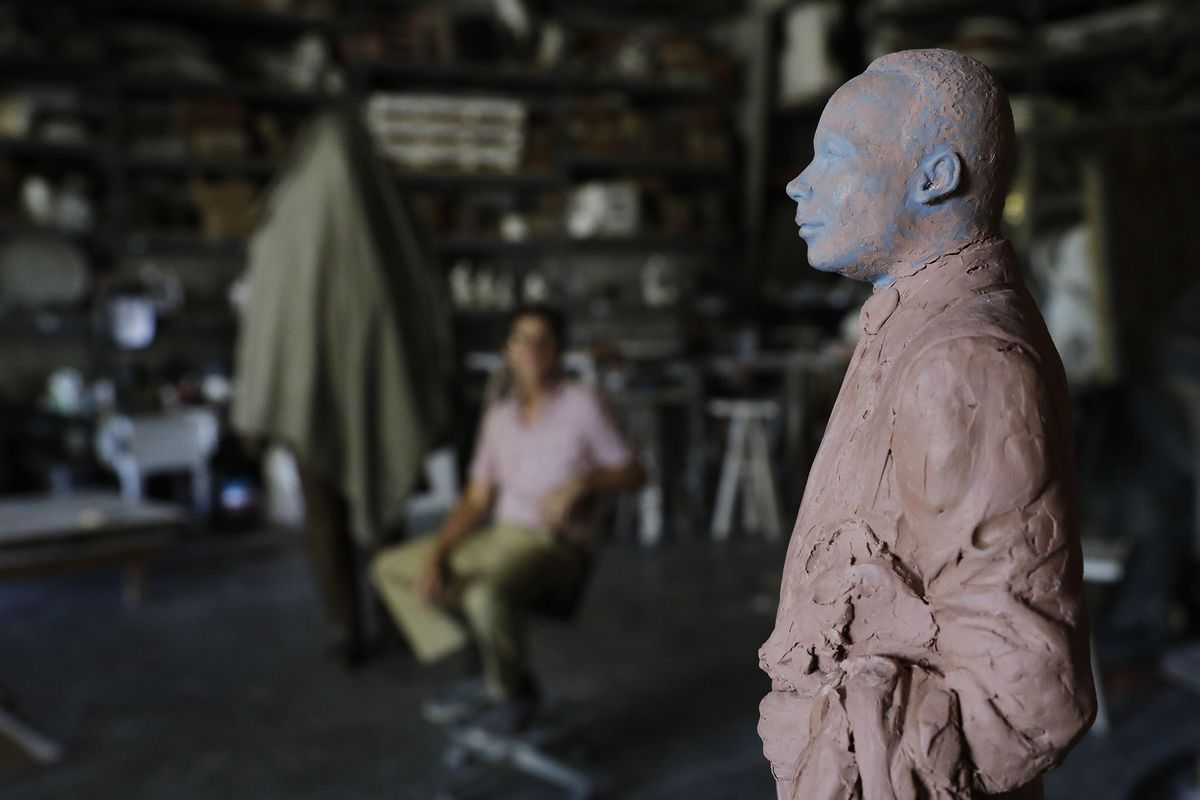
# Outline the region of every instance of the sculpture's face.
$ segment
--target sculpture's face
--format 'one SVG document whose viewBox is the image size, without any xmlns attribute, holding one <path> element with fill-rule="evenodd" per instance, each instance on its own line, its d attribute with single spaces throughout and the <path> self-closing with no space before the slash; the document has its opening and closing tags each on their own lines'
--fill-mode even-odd
<svg viewBox="0 0 1200 800">
<path fill-rule="evenodd" d="M 896 251 L 906 216 L 907 185 L 914 166 L 904 153 L 897 133 L 904 111 L 897 99 L 903 95 L 893 79 L 865 73 L 847 83 L 833 95 L 821 116 L 814 140 L 814 158 L 804 171 L 787 185 L 787 193 L 797 203 L 796 220 L 801 238 L 807 243 L 809 261 L 814 268 L 878 283 Z"/>
</svg>

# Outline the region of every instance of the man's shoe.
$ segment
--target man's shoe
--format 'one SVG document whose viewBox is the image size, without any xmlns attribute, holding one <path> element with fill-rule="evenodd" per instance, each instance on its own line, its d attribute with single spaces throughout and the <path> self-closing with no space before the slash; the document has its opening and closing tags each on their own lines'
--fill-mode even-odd
<svg viewBox="0 0 1200 800">
<path fill-rule="evenodd" d="M 452 725 L 462 723 L 483 712 L 493 703 L 488 694 L 483 679 L 471 678 L 460 682 L 444 696 L 426 702 L 422 707 L 422 714 L 427 721 L 439 725 Z"/>
<path fill-rule="evenodd" d="M 495 702 L 469 721 L 470 725 L 496 735 L 507 736 L 522 732 L 528 727 L 538 709 L 538 702 L 534 696 L 512 698 Z"/>
</svg>

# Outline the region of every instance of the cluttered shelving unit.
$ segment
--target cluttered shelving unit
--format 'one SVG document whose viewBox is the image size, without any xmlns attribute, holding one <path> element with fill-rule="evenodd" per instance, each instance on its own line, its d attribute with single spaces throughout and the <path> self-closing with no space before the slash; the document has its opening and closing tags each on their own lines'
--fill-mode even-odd
<svg viewBox="0 0 1200 800">
<path fill-rule="evenodd" d="M 731 59 L 692 33 L 679 34 L 674 21 L 645 15 L 576 27 L 567 6 L 533 41 L 516 34 L 503 53 L 453 45 L 444 19 L 425 20 L 397 35 L 386 23 L 362 26 L 378 36 L 359 44 L 360 55 L 353 63 L 379 150 L 394 163 L 398 180 L 417 195 L 417 207 L 433 230 L 441 231 L 434 249 L 447 270 L 455 305 L 461 309 L 460 340 L 466 348 L 489 346 L 503 317 L 499 312 L 522 300 L 550 299 L 576 310 L 582 339 L 620 338 L 622 333 L 677 338 L 677 330 L 647 332 L 647 310 L 670 325 L 670 305 L 695 287 L 703 270 L 728 270 L 738 259 L 739 226 L 730 223 L 737 200 L 737 147 L 735 127 L 738 76 Z M 380 13 L 367 2 L 366 16 Z"/>
<path fill-rule="evenodd" d="M 290 52 L 294 37 L 329 37 L 326 16 L 201 2 L 154 3 L 131 0 L 73 0 L 48 6 L 22 0 L 0 1 L 0 126 L 0 234 L 0 315 L 5 333 L 1 355 L 6 379 L 3 401 L 16 407 L 55 404 L 43 386 L 47 363 L 76 370 L 89 380 L 106 379 L 119 388 L 123 407 L 135 409 L 157 403 L 160 385 L 193 392 L 203 374 L 227 371 L 236 327 L 226 290 L 240 268 L 254 200 L 284 159 L 290 138 L 308 114 L 340 97 L 337 87 L 323 86 L 327 56 L 309 74 L 289 81 L 286 65 L 303 65 L 300 53 Z"/>
<path fill-rule="evenodd" d="M 49 9 L 28 0 L 0 0 L 0 184 L 0 245 L 56 248 L 61 273 L 46 277 L 9 266 L 2 291 L 10 296 L 38 283 L 37 312 L 0 307 L 7 341 L 58 347 L 55 358 L 91 374 L 116 372 L 129 382 L 147 382 L 147 370 L 172 381 L 187 371 L 227 370 L 236 325 L 228 294 L 241 267 L 256 202 L 286 159 L 291 140 L 310 115 L 341 102 L 362 107 L 369 125 L 379 97 L 408 106 L 408 120 L 388 129 L 415 147 L 416 156 L 376 136 L 380 152 L 434 234 L 434 256 L 451 281 L 466 348 L 491 338 L 501 312 L 522 299 L 547 299 L 583 307 L 581 315 L 603 323 L 594 336 L 636 326 L 650 302 L 666 312 L 704 276 L 738 275 L 740 229 L 729 221 L 737 201 L 736 66 L 692 17 L 680 25 L 634 6 L 617 15 L 580 15 L 571 3 L 539 20 L 510 20 L 508 26 L 434 3 L 397 3 L 380 0 L 295 0 L 291 2 L 73 0 Z M 113 346 L 112 298 L 148 302 L 157 322 L 150 342 Z M 452 131 L 461 145 L 430 155 L 432 142 L 420 140 L 428 103 L 465 107 Z M 472 162 L 491 121 L 469 116 L 479 108 L 504 108 L 507 161 Z M 12 393 L 29 396 L 37 358 L 15 365 Z M 600 147 L 590 132 L 600 127 L 610 134 Z"/>
</svg>

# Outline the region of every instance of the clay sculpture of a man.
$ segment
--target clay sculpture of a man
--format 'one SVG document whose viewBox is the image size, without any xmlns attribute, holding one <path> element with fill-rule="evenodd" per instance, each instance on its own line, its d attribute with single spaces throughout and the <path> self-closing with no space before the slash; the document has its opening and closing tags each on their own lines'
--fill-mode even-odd
<svg viewBox="0 0 1200 800">
<path fill-rule="evenodd" d="M 775 629 L 759 653 L 773 689 L 761 704 L 760 731 L 782 800 L 964 800 L 1042 797 L 1041 774 L 1062 758 L 1094 718 L 1095 699 L 1089 661 L 1074 494 L 1072 428 L 1063 367 L 1000 229 L 1001 210 L 1014 164 L 1014 130 L 1006 95 L 985 67 L 969 57 L 946 50 L 913 50 L 883 56 L 834 94 L 818 122 L 812 163 L 787 186 L 812 266 L 874 284 L 860 317 L 861 335 L 811 472 L 787 554 Z"/>
</svg>

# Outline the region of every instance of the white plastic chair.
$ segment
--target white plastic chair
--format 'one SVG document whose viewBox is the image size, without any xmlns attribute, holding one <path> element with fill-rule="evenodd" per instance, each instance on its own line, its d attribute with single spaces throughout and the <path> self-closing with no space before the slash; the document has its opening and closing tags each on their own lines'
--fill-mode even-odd
<svg viewBox="0 0 1200 800">
<path fill-rule="evenodd" d="M 191 477 L 192 507 L 200 516 L 207 516 L 211 509 L 211 493 L 212 487 L 209 461 L 217 446 L 219 437 L 219 425 L 215 412 L 202 408 L 190 408 L 165 414 L 137 416 L 114 415 L 96 433 L 96 448 L 99 459 L 117 474 L 122 498 L 129 503 L 142 502 L 144 495 L 143 481 L 150 475 L 187 472 Z"/>
<path fill-rule="evenodd" d="M 447 446 L 429 453 L 424 460 L 424 469 L 428 490 L 422 493 L 411 496 L 407 503 L 407 513 L 410 518 L 426 518 L 436 515 L 449 513 L 456 503 L 460 492 L 460 483 L 458 473 L 458 459 L 453 447 Z"/>
</svg>

